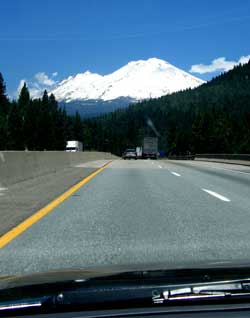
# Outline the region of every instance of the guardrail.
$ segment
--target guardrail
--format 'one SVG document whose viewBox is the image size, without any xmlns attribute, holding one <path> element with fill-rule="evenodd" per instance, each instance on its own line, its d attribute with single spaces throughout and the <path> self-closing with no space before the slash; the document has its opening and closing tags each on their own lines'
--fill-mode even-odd
<svg viewBox="0 0 250 318">
<path fill-rule="evenodd" d="M 180 156 L 172 155 L 173 156 L 168 156 L 168 159 L 173 160 L 193 160 L 195 159 L 195 155 L 184 155 Z"/>
<path fill-rule="evenodd" d="M 205 160 L 212 161 L 217 160 L 220 162 L 224 160 L 226 162 L 227 160 L 227 162 L 231 161 L 233 164 L 233 160 L 235 163 L 239 163 L 239 161 L 246 161 L 250 162 L 250 154 L 198 154 L 194 155 L 174 155 L 168 156 L 168 159 L 171 160 Z"/>
<path fill-rule="evenodd" d="M 208 159 L 218 159 L 235 160 L 245 160 L 250 161 L 250 154 L 197 154 L 196 153 L 195 158 Z"/>
</svg>

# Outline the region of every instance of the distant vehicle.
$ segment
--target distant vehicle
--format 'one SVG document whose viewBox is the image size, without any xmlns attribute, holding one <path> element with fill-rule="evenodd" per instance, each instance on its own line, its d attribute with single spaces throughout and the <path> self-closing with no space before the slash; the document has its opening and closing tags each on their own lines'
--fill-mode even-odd
<svg viewBox="0 0 250 318">
<path fill-rule="evenodd" d="M 71 141 L 67 141 L 66 150 L 66 152 L 79 152 L 83 151 L 83 146 L 82 142 L 73 140 Z"/>
<path fill-rule="evenodd" d="M 142 156 L 144 159 L 150 158 L 151 159 L 157 159 L 158 155 L 158 138 L 156 137 L 145 137 L 143 141 L 143 145 Z"/>
<path fill-rule="evenodd" d="M 136 147 L 136 149 L 137 159 L 142 158 L 142 147 Z"/>
<path fill-rule="evenodd" d="M 137 154 L 135 149 L 126 149 L 123 154 L 122 157 L 124 160 L 127 159 L 133 159 L 137 160 Z"/>
</svg>

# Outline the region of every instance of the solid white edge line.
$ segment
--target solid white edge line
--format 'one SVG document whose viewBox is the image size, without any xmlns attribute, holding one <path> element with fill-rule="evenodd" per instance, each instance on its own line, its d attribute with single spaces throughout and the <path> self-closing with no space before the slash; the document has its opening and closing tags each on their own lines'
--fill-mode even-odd
<svg viewBox="0 0 250 318">
<path fill-rule="evenodd" d="M 176 175 L 174 176 L 180 177 L 181 175 L 175 172 L 171 172 L 171 174 Z"/>
<path fill-rule="evenodd" d="M 230 202 L 231 200 L 226 197 L 221 195 L 216 192 L 206 189 L 202 188 L 202 190 L 215 197 L 221 200 L 226 202 Z"/>
</svg>

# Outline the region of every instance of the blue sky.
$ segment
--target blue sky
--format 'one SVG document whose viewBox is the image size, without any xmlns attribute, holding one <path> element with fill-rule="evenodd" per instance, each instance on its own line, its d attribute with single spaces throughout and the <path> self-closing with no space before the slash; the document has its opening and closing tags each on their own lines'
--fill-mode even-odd
<svg viewBox="0 0 250 318">
<path fill-rule="evenodd" d="M 231 1 L 227 0 L 211 0 L 207 1 L 195 0 L 66 0 L 10 0 L 0 2 L 0 72 L 2 72 L 7 85 L 8 93 L 13 96 L 21 80 L 49 86 L 53 83 L 71 75 L 88 70 L 102 74 L 107 74 L 126 64 L 131 60 L 146 59 L 153 57 L 164 59 L 178 67 L 187 71 L 191 69 L 195 71 L 194 75 L 207 80 L 223 70 L 227 70 L 242 57 L 250 55 L 250 0 Z"/>
</svg>

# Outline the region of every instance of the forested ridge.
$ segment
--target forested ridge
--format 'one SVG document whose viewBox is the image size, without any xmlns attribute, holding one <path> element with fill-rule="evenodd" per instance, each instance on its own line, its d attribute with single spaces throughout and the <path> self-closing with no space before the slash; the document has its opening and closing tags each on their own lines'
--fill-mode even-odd
<svg viewBox="0 0 250 318">
<path fill-rule="evenodd" d="M 85 128 L 85 140 L 93 144 L 96 149 L 102 150 L 108 148 L 113 152 L 119 154 L 127 147 L 137 146 L 141 145 L 143 136 L 155 136 L 154 132 L 147 123 L 151 119 L 159 135 L 159 148 L 169 154 L 180 155 L 188 153 L 250 153 L 250 62 L 246 64 L 237 66 L 232 70 L 217 77 L 195 89 L 191 89 L 132 105 L 127 109 L 117 111 L 95 119 L 84 121 Z"/>
<path fill-rule="evenodd" d="M 41 99 L 30 99 L 28 88 L 24 85 L 17 100 L 10 101 L 6 95 L 5 82 L 0 74 L 0 150 L 65 150 L 66 140 L 79 140 L 83 142 L 86 149 L 93 149 L 121 154 L 126 147 L 140 146 L 144 136 L 152 136 L 156 133 L 159 137 L 159 148 L 169 154 L 180 155 L 188 153 L 250 153 L 250 62 L 246 64 L 237 66 L 232 70 L 217 77 L 195 89 L 191 89 L 158 98 L 140 102 L 123 109 L 92 119 L 82 119 L 78 113 L 74 116 L 68 116 L 65 110 L 60 108 L 53 95 L 48 96 L 46 90 Z"/>
</svg>

